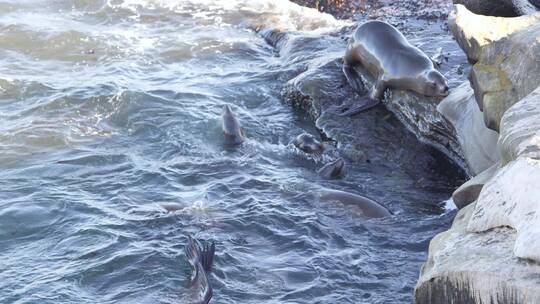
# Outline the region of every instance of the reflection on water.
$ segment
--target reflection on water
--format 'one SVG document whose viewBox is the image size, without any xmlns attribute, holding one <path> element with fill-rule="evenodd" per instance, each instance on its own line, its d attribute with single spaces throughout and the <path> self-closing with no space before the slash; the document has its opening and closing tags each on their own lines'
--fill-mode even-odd
<svg viewBox="0 0 540 304">
<path fill-rule="evenodd" d="M 284 1 L 228 1 L 76 0 L 68 1 L 0 1 L 0 253 L 0 303 L 179 303 L 190 272 L 182 252 L 186 234 L 215 241 L 217 249 L 211 281 L 215 290 L 213 303 L 408 303 L 431 236 L 449 225 L 452 215 L 444 212 L 443 202 L 458 182 L 454 173 L 436 171 L 440 155 L 427 147 L 418 159 L 428 159 L 433 163 L 418 172 L 404 172 L 399 164 L 381 162 L 368 164 L 350 162 L 346 180 L 324 181 L 315 172 L 323 164 L 295 151 L 288 143 L 301 132 L 317 133 L 311 122 L 278 100 L 282 85 L 324 49 L 311 48 L 309 41 L 325 41 L 325 32 L 336 30 L 347 23 Z M 312 200 L 311 191 L 320 187 L 343 189 L 371 197 L 388 206 L 396 215 L 386 219 L 362 220 L 351 206 L 331 205 Z M 306 48 L 304 56 L 285 61 L 251 28 L 272 27 L 298 32 L 299 44 Z M 224 144 L 219 120 L 223 104 L 233 104 L 250 140 L 235 149 Z M 173 213 L 166 213 L 160 204 L 177 204 L 184 207 Z M 340 154 L 336 148 L 323 162 Z"/>
</svg>

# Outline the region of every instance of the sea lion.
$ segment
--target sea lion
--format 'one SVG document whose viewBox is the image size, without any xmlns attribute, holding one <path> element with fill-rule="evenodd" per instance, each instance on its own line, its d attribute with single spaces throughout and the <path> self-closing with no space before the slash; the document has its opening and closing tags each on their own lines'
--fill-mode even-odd
<svg viewBox="0 0 540 304">
<path fill-rule="evenodd" d="M 364 216 L 368 218 L 379 218 L 389 216 L 393 214 L 386 208 L 380 204 L 366 197 L 347 192 L 335 190 L 326 189 L 318 192 L 318 197 L 320 201 L 337 202 L 348 205 L 353 205 L 357 206 L 361 209 Z"/>
<path fill-rule="evenodd" d="M 410 44 L 404 36 L 396 28 L 389 24 L 381 21 L 368 21 L 357 28 L 350 39 L 343 60 L 343 71 L 350 85 L 358 92 L 363 93 L 364 86 L 361 78 L 353 68 L 357 65 L 362 65 L 376 80 L 374 87 L 368 96 L 363 96 L 359 101 L 357 106 L 349 109 L 347 105 L 341 106 L 341 116 L 350 116 L 371 108 L 377 105 L 382 98 L 386 89 L 390 88 L 414 91 L 423 95 L 432 96 L 447 96 L 450 90 L 443 75 L 435 69 L 433 61 L 418 48 Z"/>
<path fill-rule="evenodd" d="M 297 148 L 306 153 L 310 154 L 314 154 L 318 156 L 319 156 L 324 152 L 325 148 L 325 146 L 317 140 L 316 141 L 315 137 L 309 134 L 305 133 L 303 133 L 296 137 L 294 141 L 292 142 Z"/>
<path fill-rule="evenodd" d="M 188 235 L 188 241 L 185 247 L 185 253 L 188 261 L 192 269 L 192 274 L 188 291 L 184 297 L 184 303 L 197 304 L 208 304 L 213 295 L 213 291 L 208 281 L 207 273 L 210 273 L 214 255 L 215 253 L 215 243 L 205 244 L 202 250 L 198 242 Z"/>
<path fill-rule="evenodd" d="M 345 163 L 343 159 L 344 158 L 339 158 L 334 161 L 327 164 L 317 171 L 319 175 L 325 178 L 330 179 L 337 179 L 343 177 L 345 174 Z"/>
<path fill-rule="evenodd" d="M 225 105 L 223 109 L 222 116 L 222 128 L 226 142 L 230 144 L 238 145 L 245 141 L 245 137 L 243 129 L 240 124 L 240 123 L 231 109 L 228 105 Z"/>
</svg>

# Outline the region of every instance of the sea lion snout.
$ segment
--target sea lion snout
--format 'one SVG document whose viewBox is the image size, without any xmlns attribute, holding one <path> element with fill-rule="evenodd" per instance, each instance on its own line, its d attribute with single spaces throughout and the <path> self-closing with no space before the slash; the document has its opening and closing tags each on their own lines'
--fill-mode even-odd
<svg viewBox="0 0 540 304">
<path fill-rule="evenodd" d="M 245 136 L 242 128 L 240 123 L 236 117 L 234 113 L 229 106 L 230 105 L 225 105 L 223 109 L 222 116 L 222 127 L 225 139 L 227 143 L 234 144 L 239 144 L 245 141 Z"/>
<path fill-rule="evenodd" d="M 444 97 L 449 95 L 449 88 L 446 80 L 444 76 L 437 70 L 433 70 L 428 73 L 427 76 L 425 88 L 426 92 L 423 94 L 430 96 L 440 96 Z"/>
</svg>

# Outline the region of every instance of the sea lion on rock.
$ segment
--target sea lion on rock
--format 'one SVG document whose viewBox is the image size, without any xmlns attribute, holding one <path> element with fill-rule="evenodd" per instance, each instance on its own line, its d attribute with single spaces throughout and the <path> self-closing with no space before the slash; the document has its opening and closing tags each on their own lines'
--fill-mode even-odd
<svg viewBox="0 0 540 304">
<path fill-rule="evenodd" d="M 318 156 L 319 156 L 323 153 L 325 149 L 324 145 L 317 140 L 312 135 L 305 133 L 302 134 L 296 137 L 296 139 L 292 142 L 297 148 L 306 153 L 310 154 L 314 154 Z"/>
<path fill-rule="evenodd" d="M 207 275 L 210 273 L 214 255 L 215 253 L 215 243 L 207 243 L 202 249 L 198 242 L 188 235 L 188 241 L 185 247 L 185 253 L 188 261 L 192 269 L 192 274 L 189 286 L 188 291 L 184 297 L 184 303 L 197 304 L 208 304 L 213 296 L 213 291 L 208 281 Z"/>
<path fill-rule="evenodd" d="M 240 124 L 240 123 L 231 109 L 228 105 L 225 105 L 223 110 L 222 117 L 222 127 L 224 134 L 225 140 L 230 144 L 236 144 L 234 145 L 240 144 L 245 141 L 245 137 L 243 129 Z"/>
<path fill-rule="evenodd" d="M 347 192 L 335 190 L 326 189 L 319 191 L 318 195 L 319 201 L 336 202 L 348 205 L 354 205 L 358 207 L 362 210 L 363 215 L 368 218 L 379 218 L 389 216 L 393 214 L 386 208 L 380 204 L 366 197 Z"/>
<path fill-rule="evenodd" d="M 350 85 L 358 92 L 363 93 L 364 87 L 362 79 L 354 69 L 355 65 L 362 65 L 376 80 L 374 87 L 369 95 L 362 97 L 356 107 L 350 108 L 346 105 L 340 107 L 342 112 L 339 116 L 350 116 L 371 108 L 377 105 L 383 97 L 384 93 L 387 88 L 406 90 L 411 90 L 426 96 L 448 96 L 449 90 L 446 80 L 442 74 L 436 70 L 432 60 L 418 48 L 410 44 L 407 40 L 396 28 L 389 24 L 381 21 L 368 21 L 357 28 L 350 39 L 343 60 L 343 71 Z"/>
<path fill-rule="evenodd" d="M 339 158 L 334 161 L 327 164 L 317 171 L 319 175 L 325 178 L 330 179 L 337 179 L 343 177 L 345 174 L 345 163 L 343 159 L 344 158 Z"/>
</svg>

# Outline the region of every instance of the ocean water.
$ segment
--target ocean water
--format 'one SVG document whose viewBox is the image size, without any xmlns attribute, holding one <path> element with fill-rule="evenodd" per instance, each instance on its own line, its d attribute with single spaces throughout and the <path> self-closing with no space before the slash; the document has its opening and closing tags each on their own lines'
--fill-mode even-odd
<svg viewBox="0 0 540 304">
<path fill-rule="evenodd" d="M 320 136 L 310 119 L 281 102 L 280 90 L 316 52 L 306 42 L 304 55 L 293 59 L 299 66 L 290 66 L 291 58 L 283 59 L 253 29 L 266 27 L 295 32 L 299 39 L 322 39 L 351 22 L 336 20 L 331 16 L 282 0 L 191 0 L 187 1 L 119 0 L 5 0 L 0 2 L 0 303 L 180 303 L 191 273 L 183 251 L 187 235 L 216 242 L 216 255 L 210 281 L 215 293 L 212 303 L 411 303 L 414 287 L 431 238 L 449 226 L 454 214 L 444 206 L 463 175 L 438 152 L 426 146 L 419 151 L 419 171 L 404 170 L 399 162 L 348 163 L 348 175 L 344 180 L 328 181 L 319 177 L 315 170 L 341 153 L 337 147 L 321 160 L 303 155 L 288 144 L 296 135 L 305 132 Z M 382 219 L 364 219 L 354 206 L 329 204 L 315 201 L 311 193 L 322 188 L 339 189 L 371 197 L 387 206 L 395 215 Z M 224 104 L 231 105 L 244 126 L 249 140 L 237 148 L 224 144 L 219 117 Z M 159 204 L 182 204 L 181 210 L 168 214 Z M 412 39 L 421 45 L 424 37 L 411 35 Z M 442 37 L 450 36 L 441 28 Z"/>
</svg>

